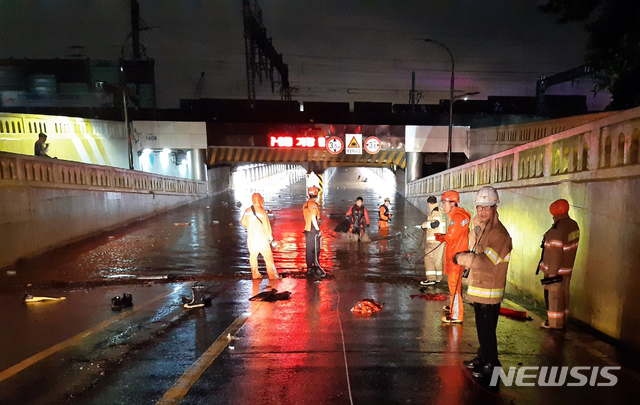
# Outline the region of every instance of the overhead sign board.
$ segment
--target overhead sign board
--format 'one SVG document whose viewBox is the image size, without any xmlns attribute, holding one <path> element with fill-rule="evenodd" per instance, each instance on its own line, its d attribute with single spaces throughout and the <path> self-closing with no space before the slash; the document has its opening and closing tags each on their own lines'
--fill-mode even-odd
<svg viewBox="0 0 640 405">
<path fill-rule="evenodd" d="M 300 135 L 301 136 L 293 135 L 269 135 L 269 146 L 273 148 L 325 148 L 326 144 L 325 136 L 315 137 Z"/>
<path fill-rule="evenodd" d="M 346 154 L 351 155 L 362 154 L 362 134 L 345 134 Z"/>
<path fill-rule="evenodd" d="M 336 137 L 332 137 L 327 140 L 326 147 L 329 153 L 334 154 L 338 154 L 342 152 L 344 148 L 344 144 L 342 140 L 340 138 Z"/>
<path fill-rule="evenodd" d="M 381 144 L 380 139 L 374 136 L 371 136 L 366 139 L 364 145 L 365 151 L 370 154 L 377 154 L 381 149 Z"/>
</svg>

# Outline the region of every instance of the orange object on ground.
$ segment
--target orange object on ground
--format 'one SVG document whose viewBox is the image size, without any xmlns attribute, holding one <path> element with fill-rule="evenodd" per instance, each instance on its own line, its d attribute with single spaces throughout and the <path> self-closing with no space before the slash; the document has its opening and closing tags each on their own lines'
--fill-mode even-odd
<svg viewBox="0 0 640 405">
<path fill-rule="evenodd" d="M 532 318 L 527 316 L 527 315 L 526 311 L 520 311 L 514 310 L 507 308 L 501 307 L 500 310 L 500 315 L 502 315 L 508 318 L 525 321 L 528 320 L 532 320 Z"/>
<path fill-rule="evenodd" d="M 351 310 L 354 314 L 369 315 L 378 312 L 382 309 L 383 305 L 377 302 L 372 299 L 365 298 L 357 303 Z"/>
</svg>

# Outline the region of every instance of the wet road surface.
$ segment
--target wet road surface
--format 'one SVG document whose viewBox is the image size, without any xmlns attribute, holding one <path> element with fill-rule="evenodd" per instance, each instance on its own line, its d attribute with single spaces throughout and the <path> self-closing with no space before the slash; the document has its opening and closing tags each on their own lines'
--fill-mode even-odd
<svg viewBox="0 0 640 405">
<path fill-rule="evenodd" d="M 340 170 L 327 182 L 322 209 L 323 250 L 320 261 L 331 277 L 319 282 L 305 279 L 301 206 L 304 201 L 304 183 L 286 186 L 290 176 L 269 179 L 185 207 L 14 266 L 16 277 L 2 275 L 5 291 L 0 296 L 3 305 L 0 365 L 0 403 L 154 404 L 176 393 L 171 388 L 179 381 L 187 381 L 191 389 L 179 396 L 184 404 L 359 403 L 423 403 L 446 404 L 474 403 L 519 404 L 566 403 L 636 403 L 639 374 L 625 366 L 613 373 L 619 378 L 616 387 L 500 387 L 499 394 L 480 388 L 460 363 L 474 356 L 477 346 L 473 309 L 467 305 L 464 325 L 441 325 L 442 302 L 411 298 L 422 275 L 421 253 L 413 254 L 420 242 L 421 231 L 412 226 L 422 222 L 425 216 L 392 192 L 393 188 L 361 169 Z M 503 367 L 538 366 L 620 366 L 616 349 L 573 327 L 564 333 L 539 330 L 540 319 L 532 312 L 535 321 L 521 322 L 501 317 L 498 327 L 499 350 Z M 251 280 L 244 231 L 238 224 L 254 190 L 264 194 L 267 209 L 272 209 L 274 236 L 281 244 L 274 254 L 278 271 L 287 276 L 282 281 Z M 370 242 L 356 243 L 332 232 L 358 195 L 362 195 L 371 215 Z M 160 283 L 141 280 L 160 276 L 187 276 L 202 279 L 213 304 L 203 309 L 183 310 L 179 297 L 189 294 L 190 282 Z M 380 235 L 377 228 L 377 208 L 387 196 L 391 198 L 393 218 L 388 235 Z M 362 298 L 372 298 L 384 304 L 382 311 L 369 317 L 355 316 L 349 309 Z M 269 287 L 293 292 L 289 301 L 249 302 L 248 298 Z M 124 291 L 134 294 L 134 308 L 112 313 L 109 298 Z M 23 305 L 19 302 L 24 289 L 35 295 L 67 296 L 62 302 Z M 66 341 L 64 346 L 11 375 L 6 370 Z M 194 370 L 199 358 L 219 346 L 219 353 L 210 365 Z M 443 284 L 428 292 L 445 293 Z M 111 285 L 115 279 L 134 284 Z M 357 181 L 358 175 L 368 177 L 368 182 Z M 97 287 L 91 281 L 108 284 Z M 188 377 L 198 370 L 198 378 Z"/>
</svg>

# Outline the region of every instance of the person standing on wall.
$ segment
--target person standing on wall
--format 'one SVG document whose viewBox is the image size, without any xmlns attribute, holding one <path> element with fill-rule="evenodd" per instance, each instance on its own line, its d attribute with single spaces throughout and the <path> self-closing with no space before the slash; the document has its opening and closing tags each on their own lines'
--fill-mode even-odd
<svg viewBox="0 0 640 405">
<path fill-rule="evenodd" d="M 480 345 L 477 355 L 474 359 L 465 362 L 465 366 L 472 371 L 473 376 L 478 378 L 491 376 L 494 367 L 501 366 L 498 356 L 496 330 L 507 279 L 507 273 L 512 247 L 512 241 L 508 232 L 499 219 L 497 205 L 500 201 L 498 194 L 494 188 L 486 186 L 480 189 L 476 195 L 475 202 L 477 213 L 478 225 L 473 229 L 476 234 L 475 243 L 472 252 L 465 252 L 457 254 L 454 259 L 456 263 L 469 270 L 469 286 L 467 290 L 466 297 L 474 306 L 477 334 Z"/>
<path fill-rule="evenodd" d="M 250 256 L 250 263 L 252 276 L 253 280 L 262 278 L 258 268 L 258 255 L 262 255 L 265 262 L 267 272 L 270 279 L 279 279 L 280 277 L 277 273 L 274 262 L 273 255 L 271 248 L 276 245 L 272 235 L 272 231 L 267 213 L 264 209 L 264 200 L 260 193 L 254 193 L 252 196 L 252 206 L 245 211 L 241 221 L 241 225 L 247 228 L 247 243 Z"/>
<path fill-rule="evenodd" d="M 444 270 L 448 277 L 448 284 L 450 292 L 450 306 L 443 308 L 450 313 L 442 317 L 442 321 L 447 324 L 458 323 L 463 323 L 462 279 L 463 267 L 455 263 L 453 259 L 457 253 L 469 251 L 469 232 L 470 214 L 465 210 L 458 206 L 460 199 L 459 194 L 455 191 L 451 190 L 444 193 L 441 198 L 443 210 L 447 214 L 449 221 L 446 234 L 435 234 L 436 241 L 441 242 L 446 242 L 445 251 Z"/>
<path fill-rule="evenodd" d="M 435 196 L 428 196 L 427 201 L 430 214 L 425 222 L 421 226 L 426 235 L 426 244 L 424 260 L 426 276 L 426 280 L 420 282 L 421 285 L 426 286 L 434 285 L 442 280 L 443 265 L 445 244 L 437 241 L 435 234 L 446 234 L 446 225 L 441 213 L 439 205 Z"/>
<path fill-rule="evenodd" d="M 548 329 L 563 329 L 569 313 L 570 281 L 575 260 L 580 236 L 580 230 L 577 223 L 569 217 L 569 204 L 567 200 L 559 199 L 550 205 L 549 209 L 554 221 L 553 226 L 544 234 L 542 260 L 539 266 L 545 276 L 541 281 L 544 287 L 545 302 L 547 307 L 548 320 L 542 323 L 541 327 Z"/>
</svg>

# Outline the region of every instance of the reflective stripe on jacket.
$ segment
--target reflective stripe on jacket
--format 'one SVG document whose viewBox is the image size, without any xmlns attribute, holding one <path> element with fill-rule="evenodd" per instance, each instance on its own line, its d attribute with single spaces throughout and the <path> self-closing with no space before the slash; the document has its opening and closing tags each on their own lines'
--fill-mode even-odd
<svg viewBox="0 0 640 405">
<path fill-rule="evenodd" d="M 427 242 L 436 243 L 435 234 L 437 233 L 446 234 L 446 224 L 440 211 L 440 207 L 436 206 L 431 212 L 427 219 L 428 220 L 423 223 L 422 227 L 427 230 Z M 438 223 L 436 228 L 432 228 L 431 224 L 435 221 L 439 222 Z"/>
<path fill-rule="evenodd" d="M 540 270 L 548 277 L 553 277 L 559 274 L 568 274 L 572 272 L 577 252 L 580 234 L 579 228 L 576 222 L 569 217 L 568 214 L 562 214 L 554 217 L 554 225 L 545 233 L 544 240 L 544 248 L 542 260 L 540 264 Z"/>
<path fill-rule="evenodd" d="M 486 304 L 496 304 L 502 301 L 507 278 L 507 273 L 512 243 L 509 233 L 499 220 L 497 211 L 494 218 L 485 225 L 480 224 L 479 235 L 475 247 L 475 255 L 470 269 L 469 282 L 466 297 L 469 301 Z"/>
</svg>

